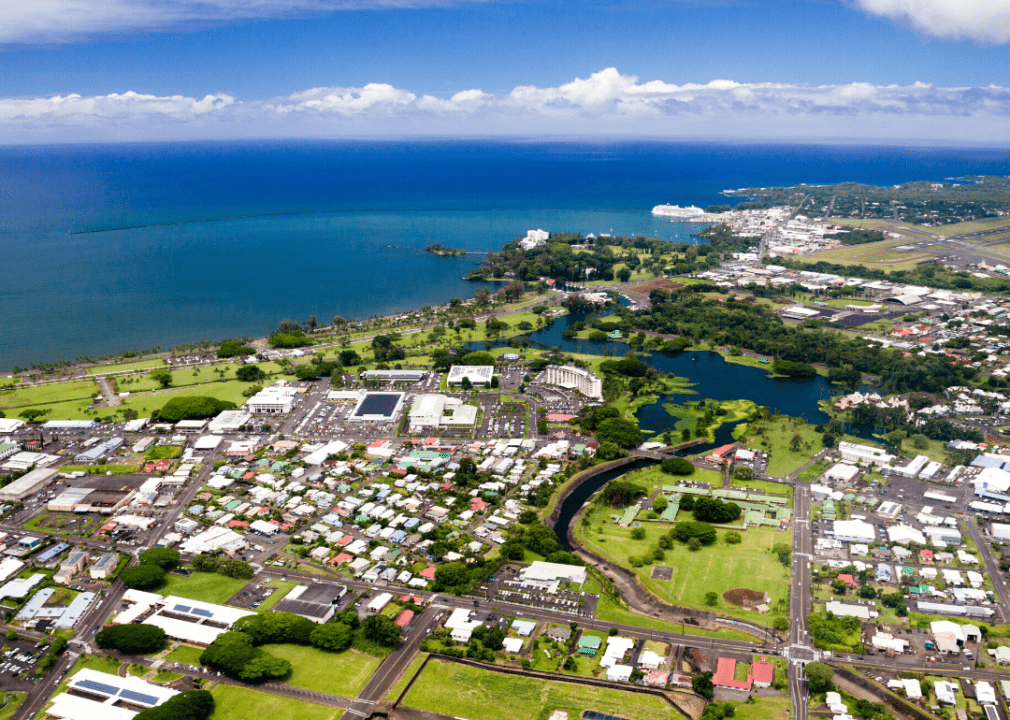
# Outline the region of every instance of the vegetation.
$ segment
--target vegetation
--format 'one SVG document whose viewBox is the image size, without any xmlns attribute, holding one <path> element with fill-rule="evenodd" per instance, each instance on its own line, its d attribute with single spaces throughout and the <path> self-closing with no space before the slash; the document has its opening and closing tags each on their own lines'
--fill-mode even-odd
<svg viewBox="0 0 1010 720">
<path fill-rule="evenodd" d="M 173 423 L 189 419 L 206 419 L 211 418 L 223 411 L 236 408 L 235 403 L 205 396 L 184 396 L 171 398 L 161 409 L 152 414 L 152 420 L 156 421 Z"/>
<path fill-rule="evenodd" d="M 142 720 L 206 720 L 214 710 L 215 702 L 211 693 L 205 690 L 190 690 L 174 696 L 158 706 L 141 711 L 136 717 Z"/>
<path fill-rule="evenodd" d="M 165 571 L 160 567 L 156 565 L 136 565 L 138 566 L 127 567 L 120 573 L 119 578 L 127 587 L 142 590 L 151 590 L 160 587 L 165 579 Z"/>
<path fill-rule="evenodd" d="M 166 636 L 163 629 L 152 625 L 138 624 L 130 625 L 112 625 L 105 628 L 96 634 L 95 641 L 99 648 L 117 650 L 129 655 L 145 654 L 158 652 L 166 647 Z"/>
</svg>

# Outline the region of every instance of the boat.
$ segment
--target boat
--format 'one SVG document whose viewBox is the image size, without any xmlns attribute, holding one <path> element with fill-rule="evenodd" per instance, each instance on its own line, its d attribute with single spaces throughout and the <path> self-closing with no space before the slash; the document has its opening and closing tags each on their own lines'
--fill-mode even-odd
<svg viewBox="0 0 1010 720">
<path fill-rule="evenodd" d="M 687 219 L 696 218 L 704 215 L 705 211 L 696 206 L 681 207 L 677 205 L 664 204 L 655 206 L 652 210 L 653 216 L 681 219 Z"/>
</svg>

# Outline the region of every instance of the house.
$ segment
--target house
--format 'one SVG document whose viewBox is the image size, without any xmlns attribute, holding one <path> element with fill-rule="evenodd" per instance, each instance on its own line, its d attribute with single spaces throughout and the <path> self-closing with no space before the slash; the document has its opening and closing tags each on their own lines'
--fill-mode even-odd
<svg viewBox="0 0 1010 720">
<path fill-rule="evenodd" d="M 995 691 L 994 687 L 989 683 L 984 681 L 980 681 L 975 685 L 976 699 L 980 705 L 996 705 L 997 703 Z"/>
<path fill-rule="evenodd" d="M 774 665 L 763 656 L 761 659 L 751 663 L 749 670 L 749 679 L 755 688 L 770 688 L 774 681 L 775 669 Z"/>
<path fill-rule="evenodd" d="M 729 658 L 719 657 L 717 663 L 717 669 L 712 679 L 714 686 L 719 687 L 741 690 L 750 691 L 752 686 L 752 680 L 739 681 L 735 680 L 736 660 Z"/>
<path fill-rule="evenodd" d="M 578 650 L 579 654 L 590 656 L 595 656 L 601 647 L 602 641 L 600 637 L 584 634 L 579 638 L 578 645 Z"/>
<path fill-rule="evenodd" d="M 851 574 L 838 574 L 837 579 L 845 583 L 846 586 L 852 588 L 856 588 L 859 586 L 857 581 L 853 577 Z"/>
<path fill-rule="evenodd" d="M 607 670 L 607 680 L 614 682 L 629 682 L 632 673 L 634 669 L 629 665 L 616 664 L 611 666 Z"/>
<path fill-rule="evenodd" d="M 638 664 L 639 667 L 644 670 L 657 670 L 665 663 L 665 657 L 658 654 L 651 650 L 646 649 L 639 655 Z"/>
<path fill-rule="evenodd" d="M 936 681 L 934 684 L 934 691 L 936 695 L 938 703 L 952 706 L 956 704 L 955 693 L 957 689 L 953 684 L 947 681 Z"/>
</svg>

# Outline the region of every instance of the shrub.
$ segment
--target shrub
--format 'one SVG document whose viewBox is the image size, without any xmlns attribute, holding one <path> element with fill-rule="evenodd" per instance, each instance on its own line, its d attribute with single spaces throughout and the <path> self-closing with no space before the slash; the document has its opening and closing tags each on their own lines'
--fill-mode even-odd
<svg viewBox="0 0 1010 720">
<path fill-rule="evenodd" d="M 680 457 L 666 459 L 661 462 L 660 467 L 661 471 L 668 474 L 687 476 L 695 472 L 695 466 L 685 459 Z"/>
</svg>

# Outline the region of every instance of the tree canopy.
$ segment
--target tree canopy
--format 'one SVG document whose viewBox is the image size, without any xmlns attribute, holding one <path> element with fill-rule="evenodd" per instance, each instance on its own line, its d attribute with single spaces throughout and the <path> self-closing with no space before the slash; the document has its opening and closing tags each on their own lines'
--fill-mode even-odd
<svg viewBox="0 0 1010 720">
<path fill-rule="evenodd" d="M 127 587 L 140 590 L 149 590 L 157 588 L 163 583 L 165 576 L 165 570 L 157 565 L 136 565 L 138 566 L 127 567 L 120 573 L 119 578 Z"/>
<path fill-rule="evenodd" d="M 679 457 L 665 459 L 661 462 L 660 467 L 661 471 L 668 474 L 686 476 L 694 473 L 695 469 L 694 465 L 684 458 Z"/>
<path fill-rule="evenodd" d="M 116 650 L 130 655 L 154 653 L 163 649 L 166 645 L 166 636 L 164 630 L 157 626 L 142 624 L 131 624 L 129 625 L 112 625 L 101 630 L 95 636 L 95 641 L 99 648 Z"/>
<path fill-rule="evenodd" d="M 390 617 L 380 614 L 376 614 L 368 617 L 362 622 L 362 632 L 364 637 L 387 647 L 394 647 L 400 642 L 401 629 Z"/>
<path fill-rule="evenodd" d="M 611 442 L 620 447 L 631 448 L 638 446 L 643 442 L 642 432 L 634 422 L 618 417 L 613 417 L 602 421 L 596 431 L 595 436 L 601 442 Z"/>
<path fill-rule="evenodd" d="M 212 714 L 215 705 L 213 695 L 207 690 L 191 690 L 182 692 L 170 698 L 160 705 L 143 710 L 135 716 L 141 720 L 205 720 Z"/>
<path fill-rule="evenodd" d="M 180 559 L 180 555 L 179 551 L 169 548 L 163 547 L 153 547 L 142 552 L 139 558 L 141 565 L 155 565 L 166 571 L 174 569 L 178 564 Z"/>
<path fill-rule="evenodd" d="M 212 418 L 222 411 L 236 408 L 235 403 L 204 396 L 184 396 L 171 398 L 161 409 L 152 413 L 152 418 L 165 422 L 176 422 L 189 419 L 203 419 Z"/>
</svg>

